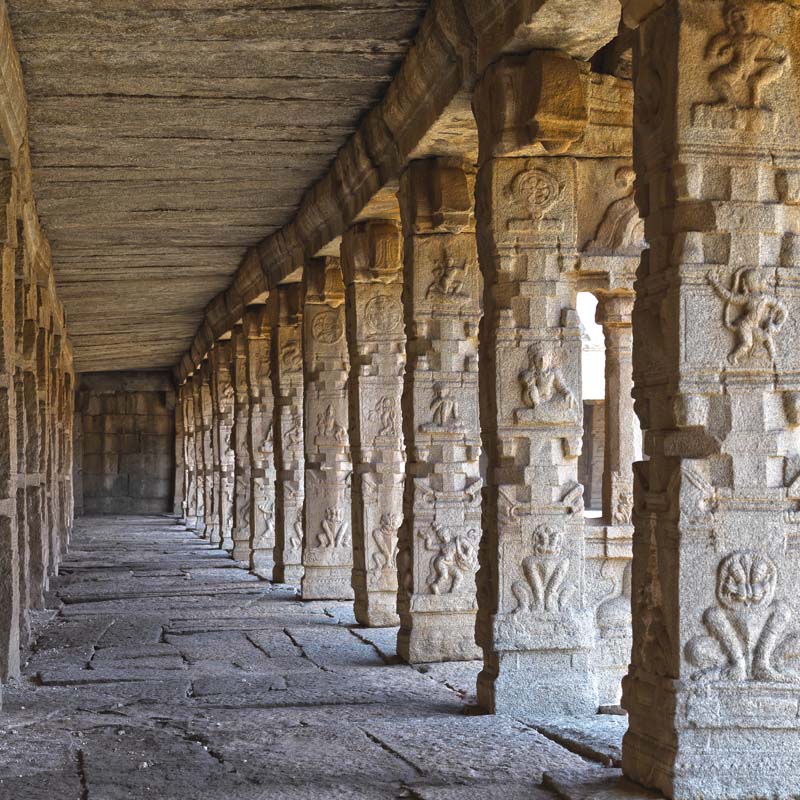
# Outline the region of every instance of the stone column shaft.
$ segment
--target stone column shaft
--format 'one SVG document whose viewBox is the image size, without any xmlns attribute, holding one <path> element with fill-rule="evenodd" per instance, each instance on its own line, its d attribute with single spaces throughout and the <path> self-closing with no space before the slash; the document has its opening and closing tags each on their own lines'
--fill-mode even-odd
<svg viewBox="0 0 800 800">
<path fill-rule="evenodd" d="M 354 468 L 353 485 L 353 524 L 355 617 L 364 626 L 397 626 L 397 532 L 401 524 L 405 462 L 401 406 L 405 360 L 405 332 L 403 322 L 401 237 L 397 223 L 390 221 L 372 221 L 352 227 L 344 236 L 341 251 L 347 296 L 347 328 L 351 367 L 349 390 Z"/>
<path fill-rule="evenodd" d="M 353 597 L 351 574 L 353 566 L 351 500 L 352 466 L 350 456 L 347 385 L 349 366 L 345 329 L 344 289 L 339 258 L 312 259 L 304 268 L 305 300 L 303 318 L 304 329 L 305 471 L 305 490 L 302 595 L 304 599 L 349 599 Z"/>
<path fill-rule="evenodd" d="M 269 295 L 268 308 L 273 327 L 272 370 L 274 404 L 274 436 L 276 484 L 275 522 L 276 526 L 275 581 L 298 585 L 302 577 L 303 521 L 305 456 L 304 449 L 303 338 L 302 324 L 303 312 L 303 288 L 301 284 L 277 286 Z"/>
<path fill-rule="evenodd" d="M 583 110 L 579 66 L 559 54 L 533 54 L 503 58 L 488 69 L 476 89 L 474 103 L 481 148 L 476 196 L 480 261 L 486 285 L 486 314 L 481 345 L 482 430 L 487 451 L 487 490 L 479 584 L 480 608 L 477 634 L 484 653 L 484 668 L 478 679 L 478 702 L 490 711 L 535 719 L 554 714 L 596 713 L 598 695 L 588 659 L 594 636 L 592 614 L 585 604 L 584 570 L 583 489 L 576 477 L 582 437 L 581 340 L 576 308 L 577 215 L 578 167 L 574 157 L 540 157 L 560 149 L 549 136 L 570 136 L 580 128 Z M 541 107 L 532 111 L 526 104 L 538 79 L 542 80 Z M 546 95 L 551 76 L 560 89 L 558 98 Z M 541 115 L 556 129 L 551 132 L 536 125 Z M 537 129 L 547 146 L 530 134 Z"/>
<path fill-rule="evenodd" d="M 633 23 L 651 11 L 639 27 L 634 51 L 636 199 L 644 218 L 648 247 L 638 269 L 633 317 L 635 406 L 645 433 L 646 461 L 635 464 L 633 570 L 633 651 L 622 694 L 630 725 L 623 743 L 623 772 L 673 798 L 788 798 L 800 795 L 800 485 L 800 333 L 800 169 L 797 158 L 797 131 L 800 124 L 800 9 L 789 3 L 668 0 L 662 3 L 626 3 L 626 17 Z"/>
<path fill-rule="evenodd" d="M 202 367 L 194 373 L 191 379 L 192 397 L 192 412 L 194 416 L 196 481 L 195 486 L 196 520 L 195 531 L 203 537 L 207 537 L 206 518 L 206 485 L 207 475 L 205 457 L 205 433 L 203 403 L 203 382 Z"/>
<path fill-rule="evenodd" d="M 204 468 L 203 481 L 204 535 L 211 543 L 219 544 L 219 517 L 217 496 L 215 488 L 215 462 L 213 440 L 213 416 L 212 395 L 210 379 L 210 364 L 207 359 L 201 366 L 199 384 L 199 397 L 201 413 L 202 437 L 202 453 Z"/>
<path fill-rule="evenodd" d="M 276 480 L 273 437 L 274 407 L 271 371 L 272 331 L 268 308 L 264 305 L 251 308 L 245 313 L 244 325 L 249 403 L 248 444 L 251 479 L 249 513 L 251 536 L 251 569 L 257 576 L 272 581 L 275 562 L 276 532 L 275 523 L 275 484 Z"/>
<path fill-rule="evenodd" d="M 234 329 L 231 341 L 233 357 L 232 366 L 232 376 L 234 388 L 234 413 L 233 446 L 235 462 L 235 486 L 233 506 L 233 527 L 232 531 L 233 543 L 232 557 L 239 562 L 250 564 L 251 550 L 251 529 L 250 510 L 251 488 L 251 462 L 248 441 L 248 433 L 250 414 L 250 398 L 248 392 L 248 368 L 245 336 L 241 325 L 237 325 Z"/>
<path fill-rule="evenodd" d="M 478 406 L 478 332 L 482 309 L 482 283 L 477 261 L 474 232 L 473 193 L 474 178 L 461 163 L 433 159 L 413 162 L 401 177 L 400 202 L 404 239 L 404 310 L 408 339 L 403 408 L 403 421 L 408 457 L 404 495 L 404 522 L 400 532 L 398 610 L 401 624 L 397 652 L 410 663 L 477 658 L 480 652 L 475 642 L 476 587 L 475 583 L 481 527 L 481 480 L 479 466 L 481 447 Z"/>
<path fill-rule="evenodd" d="M 231 377 L 232 348 L 230 340 L 217 343 L 210 353 L 213 407 L 214 488 L 220 544 L 221 548 L 229 551 L 233 549 L 233 513 L 235 457 L 232 440 L 234 423 L 234 390 Z"/>
</svg>

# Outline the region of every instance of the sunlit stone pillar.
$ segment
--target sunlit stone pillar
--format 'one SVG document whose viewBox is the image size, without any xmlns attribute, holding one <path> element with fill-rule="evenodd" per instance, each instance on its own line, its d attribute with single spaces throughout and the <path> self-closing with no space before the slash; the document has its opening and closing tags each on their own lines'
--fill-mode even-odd
<svg viewBox="0 0 800 800">
<path fill-rule="evenodd" d="M 397 626 L 397 532 L 401 524 L 405 462 L 401 409 L 406 341 L 403 318 L 401 237 L 398 225 L 392 221 L 370 221 L 353 226 L 343 237 L 341 252 L 347 297 L 347 329 L 351 368 L 349 391 L 354 469 L 353 482 L 353 528 L 355 616 L 365 626 Z"/>
<path fill-rule="evenodd" d="M 303 284 L 279 285 L 270 294 L 268 300 L 268 313 L 273 323 L 272 374 L 274 402 L 274 448 L 276 475 L 276 495 L 275 512 L 276 540 L 274 577 L 276 581 L 291 584 L 299 584 L 303 571 L 302 563 L 304 482 L 305 461 L 304 440 L 303 349 L 302 344 Z"/>
<path fill-rule="evenodd" d="M 4 166 L 0 170 L 0 272 L 0 676 L 3 680 L 18 676 L 20 667 L 19 588 L 19 568 L 17 530 L 17 423 L 15 377 L 15 282 L 16 217 L 14 211 L 15 194 L 11 171 L 7 162 L 2 162 Z"/>
<path fill-rule="evenodd" d="M 181 396 L 182 388 L 179 388 L 174 410 L 175 438 L 175 459 L 173 505 L 173 514 L 185 523 L 185 479 L 187 471 L 186 456 L 186 436 L 184 412 Z"/>
<path fill-rule="evenodd" d="M 194 416 L 194 432 L 196 479 L 195 489 L 196 505 L 196 519 L 195 530 L 200 536 L 207 537 L 206 520 L 206 489 L 207 473 L 205 459 L 205 438 L 203 408 L 203 375 L 201 366 L 193 375 L 191 379 L 192 407 L 192 412 Z"/>
<path fill-rule="evenodd" d="M 251 463 L 251 478 L 249 512 L 251 536 L 251 566 L 253 573 L 262 578 L 272 581 L 275 562 L 275 468 L 273 432 L 274 412 L 273 392 L 271 371 L 272 330 L 268 307 L 262 305 L 247 309 L 243 325 L 245 337 L 249 405 L 248 446 Z"/>
<path fill-rule="evenodd" d="M 198 510 L 197 505 L 197 436 L 195 424 L 193 382 L 191 378 L 180 387 L 179 394 L 179 400 L 182 413 L 184 429 L 184 489 L 183 516 L 187 528 L 195 529 L 197 525 Z"/>
<path fill-rule="evenodd" d="M 210 362 L 207 357 L 201 365 L 199 377 L 199 396 L 202 425 L 202 449 L 204 469 L 203 491 L 204 521 L 204 535 L 211 543 L 220 544 L 218 498 L 215 485 L 215 475 L 219 475 L 215 468 L 215 462 L 213 440 L 213 415 L 212 394 L 210 374 L 211 370 Z"/>
<path fill-rule="evenodd" d="M 234 326 L 231 340 L 232 356 L 232 379 L 234 390 L 234 410 L 233 445 L 235 464 L 235 473 L 233 511 L 233 542 L 232 557 L 236 560 L 249 565 L 251 552 L 250 500 L 251 494 L 251 462 L 248 441 L 248 436 L 250 413 L 250 400 L 248 392 L 248 371 L 246 341 L 242 325 Z"/>
<path fill-rule="evenodd" d="M 481 531 L 481 480 L 479 466 L 481 447 L 478 405 L 478 333 L 482 310 L 482 283 L 476 255 L 473 206 L 474 176 L 461 163 L 440 159 L 413 162 L 401 176 L 400 201 L 404 240 L 404 281 L 403 294 L 408 356 L 403 401 L 403 424 L 408 457 L 404 502 L 404 522 L 400 530 L 398 608 L 401 626 L 398 638 L 398 654 L 411 663 L 478 658 L 480 652 L 475 642 L 476 587 L 475 580 Z"/>
<path fill-rule="evenodd" d="M 233 512 L 235 456 L 232 441 L 234 422 L 234 390 L 231 377 L 231 362 L 232 352 L 230 339 L 216 343 L 209 355 L 211 365 L 213 409 L 214 415 L 213 437 L 215 476 L 215 498 L 217 505 L 220 547 L 230 552 L 233 548 Z"/>
<path fill-rule="evenodd" d="M 576 477 L 582 436 L 581 375 L 581 336 L 576 310 L 577 208 L 577 159 L 553 156 L 581 134 L 587 119 L 578 64 L 558 54 L 534 53 L 503 58 L 488 69 L 475 90 L 474 107 L 479 130 L 480 162 L 476 194 L 480 262 L 486 284 L 486 316 L 481 343 L 482 430 L 487 450 L 487 490 L 479 586 L 480 607 L 478 632 L 485 663 L 478 680 L 478 702 L 489 711 L 533 718 L 556 714 L 595 713 L 598 698 L 589 658 L 594 636 L 592 614 L 585 604 L 582 488 Z"/>
<path fill-rule="evenodd" d="M 353 597 L 351 575 L 353 563 L 351 501 L 350 491 L 352 476 L 348 427 L 348 403 L 347 386 L 349 363 L 345 333 L 344 287 L 339 259 L 322 258 L 309 261 L 304 270 L 305 298 L 303 317 L 304 331 L 305 412 L 304 423 L 305 454 L 305 485 L 303 561 L 304 573 L 301 584 L 303 599 L 349 599 Z"/>
<path fill-rule="evenodd" d="M 636 198 L 643 215 L 648 245 L 638 272 L 633 316 L 635 405 L 645 433 L 646 462 L 636 464 L 634 489 L 633 652 L 622 694 L 630 725 L 623 743 L 623 770 L 628 776 L 676 798 L 788 798 L 800 795 L 800 384 L 800 166 L 797 159 L 797 132 L 800 127 L 800 10 L 792 3 L 671 0 L 625 4 L 629 23 L 640 23 L 634 52 Z"/>
</svg>

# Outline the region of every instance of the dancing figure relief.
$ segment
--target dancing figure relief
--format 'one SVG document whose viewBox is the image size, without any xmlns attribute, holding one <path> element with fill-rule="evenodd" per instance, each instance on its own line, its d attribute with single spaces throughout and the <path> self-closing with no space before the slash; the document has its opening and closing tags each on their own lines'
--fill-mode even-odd
<svg viewBox="0 0 800 800">
<path fill-rule="evenodd" d="M 434 521 L 429 530 L 420 532 L 426 550 L 435 553 L 431 563 L 431 570 L 427 580 L 428 589 L 435 595 L 456 593 L 460 589 L 468 575 L 473 575 L 478 568 L 478 546 L 480 535 L 476 529 L 455 532 Z"/>
<path fill-rule="evenodd" d="M 784 303 L 779 299 L 771 288 L 767 279 L 757 268 L 741 268 L 734 273 L 730 290 L 724 286 L 717 276 L 709 272 L 706 279 L 719 297 L 725 301 L 724 326 L 736 336 L 735 347 L 728 356 L 728 362 L 734 366 L 753 354 L 756 344 L 762 344 L 774 365 L 776 358 L 774 336 L 780 332 L 788 317 L 788 312 Z M 740 316 L 735 317 L 735 310 L 741 310 Z"/>
<path fill-rule="evenodd" d="M 793 613 L 786 603 L 774 599 L 779 576 L 775 563 L 765 555 L 750 551 L 735 551 L 720 561 L 717 573 L 716 594 L 718 605 L 707 608 L 703 615 L 703 624 L 708 634 L 695 637 L 688 642 L 685 649 L 686 660 L 700 669 L 692 678 L 709 680 L 742 681 L 796 682 L 799 674 L 789 664 L 800 658 L 800 631 L 790 629 Z"/>
</svg>

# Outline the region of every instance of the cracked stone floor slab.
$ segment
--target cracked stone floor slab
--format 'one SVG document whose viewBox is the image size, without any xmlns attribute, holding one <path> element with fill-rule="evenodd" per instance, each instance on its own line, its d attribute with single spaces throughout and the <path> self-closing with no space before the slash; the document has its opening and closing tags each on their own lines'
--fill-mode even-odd
<svg viewBox="0 0 800 800">
<path fill-rule="evenodd" d="M 294 800 L 382 798 L 544 800 L 591 787 L 619 781 L 618 771 L 597 766 L 604 750 L 570 746 L 589 734 L 575 722 L 537 729 L 514 719 L 475 714 L 473 691 L 477 663 L 406 666 L 395 657 L 392 629 L 367 631 L 356 626 L 348 603 L 302 602 L 292 588 L 256 580 L 221 552 L 166 518 L 113 517 L 80 519 L 53 595 L 59 610 L 38 615 L 35 642 L 27 656 L 22 679 L 5 687 L 0 725 L 0 797 L 27 800 L 126 800 L 156 796 L 161 799 Z"/>
</svg>

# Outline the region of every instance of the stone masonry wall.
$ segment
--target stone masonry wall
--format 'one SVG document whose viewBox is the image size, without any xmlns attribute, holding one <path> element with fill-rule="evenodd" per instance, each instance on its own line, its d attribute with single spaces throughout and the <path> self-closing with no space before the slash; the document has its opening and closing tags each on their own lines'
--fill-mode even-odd
<svg viewBox="0 0 800 800">
<path fill-rule="evenodd" d="M 79 376 L 77 405 L 81 421 L 82 441 L 82 479 L 83 495 L 80 502 L 85 514 L 137 514 L 166 513 L 172 510 L 175 461 L 174 449 L 175 433 L 174 415 L 175 393 L 169 373 L 161 372 L 126 373 L 86 373 Z"/>
</svg>

